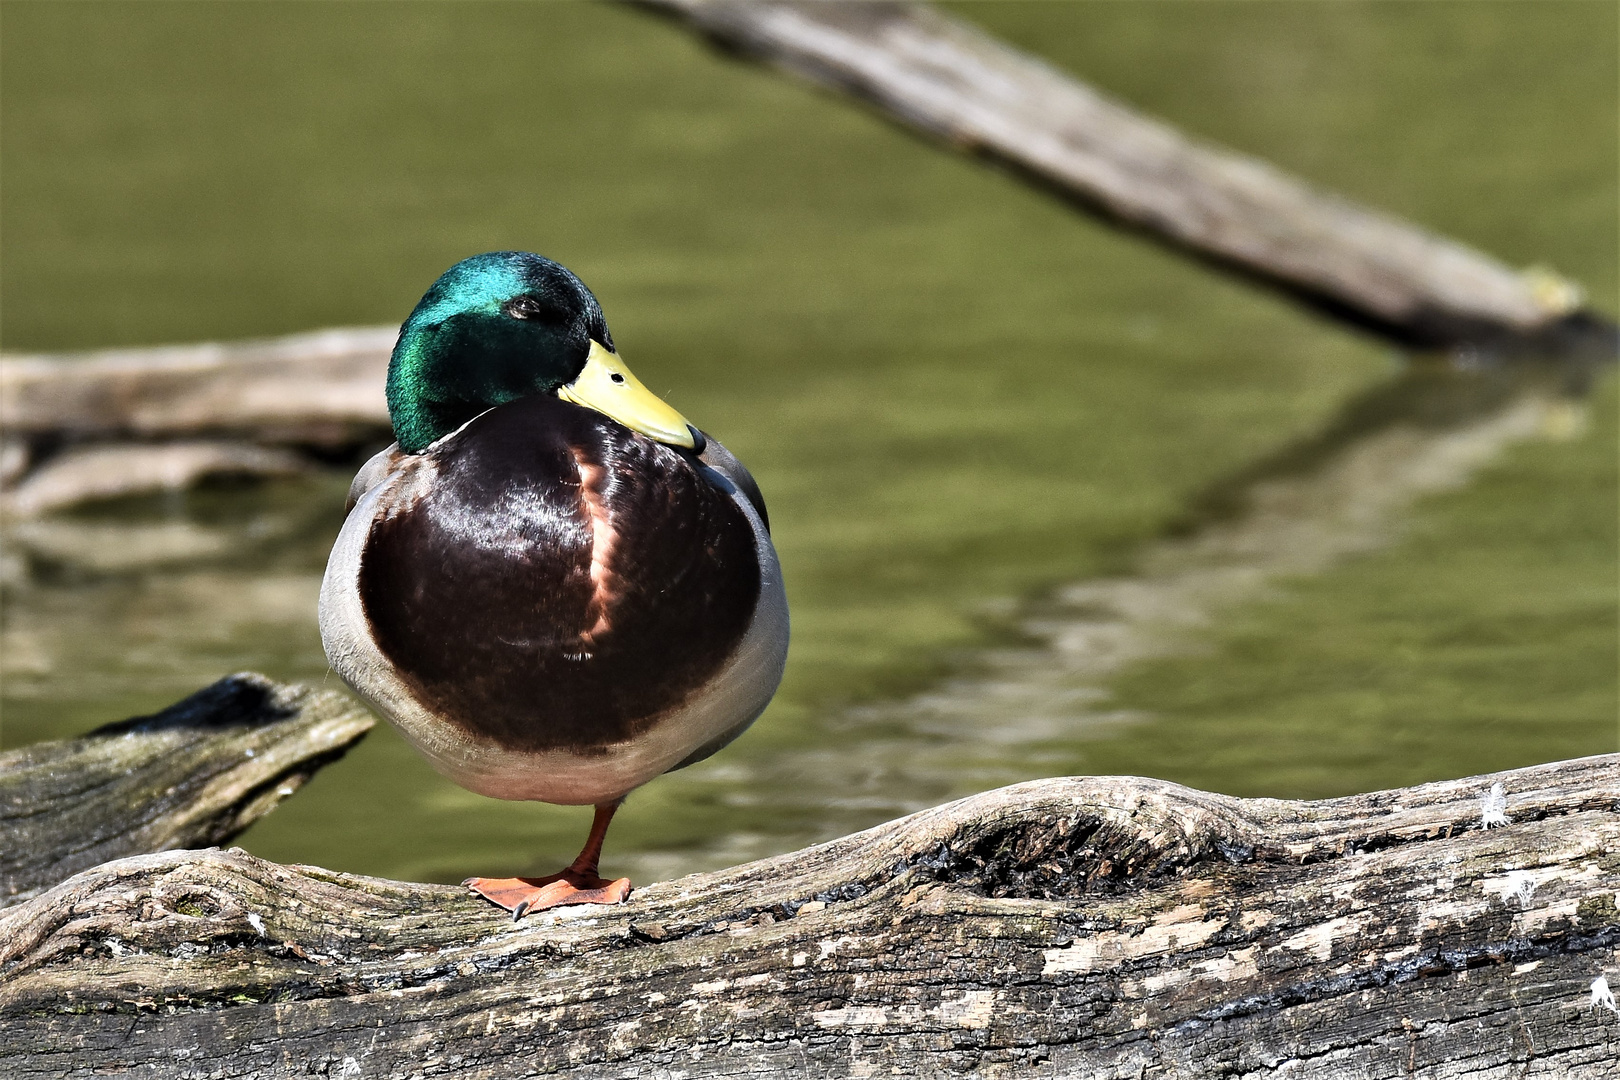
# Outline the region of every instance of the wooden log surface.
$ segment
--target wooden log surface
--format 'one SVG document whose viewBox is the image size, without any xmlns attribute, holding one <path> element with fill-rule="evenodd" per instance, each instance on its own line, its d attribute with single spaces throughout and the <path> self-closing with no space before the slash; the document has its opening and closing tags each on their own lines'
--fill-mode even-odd
<svg viewBox="0 0 1620 1080">
<path fill-rule="evenodd" d="M 0 907 L 19 903 L 77 872 L 112 859 L 173 848 L 203 847 L 227 841 L 289 797 L 320 767 L 339 757 L 371 728 L 375 720 L 361 705 L 338 693 L 277 684 L 261 676 L 247 673 L 226 677 L 160 713 L 107 725 L 79 738 L 37 744 L 0 753 Z"/>
<path fill-rule="evenodd" d="M 1620 937 L 1620 754 L 1321 802 L 1236 799 L 1138 778 L 1044 779 L 982 794 L 790 855 L 638 889 L 623 906 L 546 911 L 519 922 L 457 888 L 380 880 L 266 862 L 239 851 L 168 852 L 102 864 L 0 915 L 0 1072 L 14 1079 L 75 1074 L 196 1077 L 673 1076 L 1564 1077 L 1608 1075 L 1620 1053 L 1620 1026 L 1609 991 Z"/>
<path fill-rule="evenodd" d="M 0 427 L 10 439 L 65 438 L 71 440 L 122 438 L 147 441 L 183 437 L 239 437 L 262 443 L 339 446 L 387 430 L 389 422 L 382 386 L 398 327 L 366 327 L 327 330 L 259 341 L 106 350 L 79 354 L 9 354 L 0 363 Z"/>
<path fill-rule="evenodd" d="M 870 103 L 892 119 L 957 148 L 999 160 L 1085 206 L 1407 343 L 1428 347 L 1520 343 L 1563 352 L 1578 342 L 1592 342 L 1612 355 L 1616 330 L 1610 320 L 1584 311 L 1581 289 L 1548 270 L 1520 272 L 1473 248 L 1321 190 L 1263 161 L 1189 138 L 1161 121 L 1144 116 L 1052 66 L 924 4 L 878 2 L 825 3 L 806 0 L 635 0 L 639 5 L 669 13 L 725 47 Z"/>
<path fill-rule="evenodd" d="M 260 341 L 119 349 L 64 355 L 8 355 L 0 359 L 0 514 L 17 521 L 90 500 L 184 488 L 203 478 L 220 475 L 284 476 L 314 463 L 302 450 L 329 457 L 390 440 L 390 423 L 383 391 L 389 356 L 398 331 L 390 326 L 333 329 Z"/>
</svg>

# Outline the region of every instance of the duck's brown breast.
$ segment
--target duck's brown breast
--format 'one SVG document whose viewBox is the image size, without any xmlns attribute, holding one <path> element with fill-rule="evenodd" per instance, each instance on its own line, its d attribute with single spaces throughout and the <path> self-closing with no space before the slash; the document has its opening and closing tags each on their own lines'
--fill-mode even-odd
<svg viewBox="0 0 1620 1080">
<path fill-rule="evenodd" d="M 760 596 L 761 578 L 751 524 L 729 495 L 709 482 L 687 456 L 633 433 L 598 413 L 539 396 L 492 409 L 425 453 L 417 469 L 432 482 L 411 484 L 408 464 L 373 520 L 361 557 L 357 590 L 377 647 L 424 707 L 468 734 L 520 752 L 562 749 L 583 752 L 632 739 L 686 702 L 725 665 L 747 630 Z"/>
</svg>

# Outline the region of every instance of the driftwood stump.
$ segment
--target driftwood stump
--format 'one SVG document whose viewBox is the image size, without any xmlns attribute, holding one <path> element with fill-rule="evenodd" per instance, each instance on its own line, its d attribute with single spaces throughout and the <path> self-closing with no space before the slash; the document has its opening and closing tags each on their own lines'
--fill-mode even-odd
<svg viewBox="0 0 1620 1080">
<path fill-rule="evenodd" d="M 203 847 L 228 841 L 292 794 L 319 768 L 341 756 L 376 722 L 357 701 L 336 693 L 278 684 L 257 674 L 228 676 L 158 714 L 112 723 L 77 739 L 43 743 L 0 753 L 0 908 L 23 901 L 79 871 L 115 858 L 173 848 Z"/>
<path fill-rule="evenodd" d="M 191 1077 L 350 1076 L 934 1076 L 1559 1077 L 1608 1075 L 1620 1054 L 1620 1027 L 1607 986 L 1620 936 L 1620 754 L 1316 803 L 1234 799 L 1134 777 L 1036 781 L 976 796 L 801 852 L 642 888 L 620 907 L 562 909 L 517 922 L 458 888 L 386 881 L 266 862 L 239 851 L 170 852 L 108 862 L 0 915 L 0 1073 L 15 1078 L 87 1074 Z"/>
</svg>

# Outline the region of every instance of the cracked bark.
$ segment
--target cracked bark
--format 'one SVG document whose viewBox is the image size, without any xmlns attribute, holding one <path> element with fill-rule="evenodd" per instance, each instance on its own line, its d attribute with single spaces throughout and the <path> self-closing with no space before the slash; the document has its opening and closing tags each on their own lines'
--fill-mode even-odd
<svg viewBox="0 0 1620 1080">
<path fill-rule="evenodd" d="M 1620 1052 L 1620 1020 L 1591 1003 L 1593 978 L 1614 972 L 1620 933 L 1620 754 L 1315 803 L 1235 799 L 1134 777 L 1039 780 L 970 798 L 793 854 L 639 889 L 624 906 L 547 912 L 519 923 L 454 887 L 393 882 L 268 863 L 239 851 L 172 852 L 126 859 L 85 872 L 0 917 L 0 1071 L 16 1079 L 84 1071 L 151 1076 L 588 1074 L 593 1077 L 804 1075 L 1499 1077 L 1598 1075 Z M 1486 795 L 1500 781 L 1509 825 L 1483 829 Z"/>
<path fill-rule="evenodd" d="M 335 693 L 282 685 L 250 673 L 226 677 L 158 714 L 109 724 L 80 738 L 38 744 L 0 753 L 0 908 L 21 902 L 79 871 L 116 858 L 166 849 L 215 845 L 232 838 L 296 791 L 318 768 L 339 757 L 371 728 L 375 719 L 352 699 Z"/>
</svg>

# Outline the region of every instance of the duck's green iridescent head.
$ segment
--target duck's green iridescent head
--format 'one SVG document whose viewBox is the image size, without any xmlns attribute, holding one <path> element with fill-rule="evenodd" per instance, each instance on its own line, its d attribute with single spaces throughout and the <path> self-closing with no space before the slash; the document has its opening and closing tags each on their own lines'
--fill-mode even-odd
<svg viewBox="0 0 1620 1080">
<path fill-rule="evenodd" d="M 432 285 L 403 325 L 388 368 L 387 399 L 394 431 L 402 451 L 416 454 L 488 408 L 536 394 L 554 394 L 603 413 L 659 441 L 701 451 L 701 436 L 675 411 L 644 389 L 618 358 L 598 301 L 579 279 L 562 265 L 533 253 L 508 251 L 481 254 L 455 264 Z"/>
</svg>

